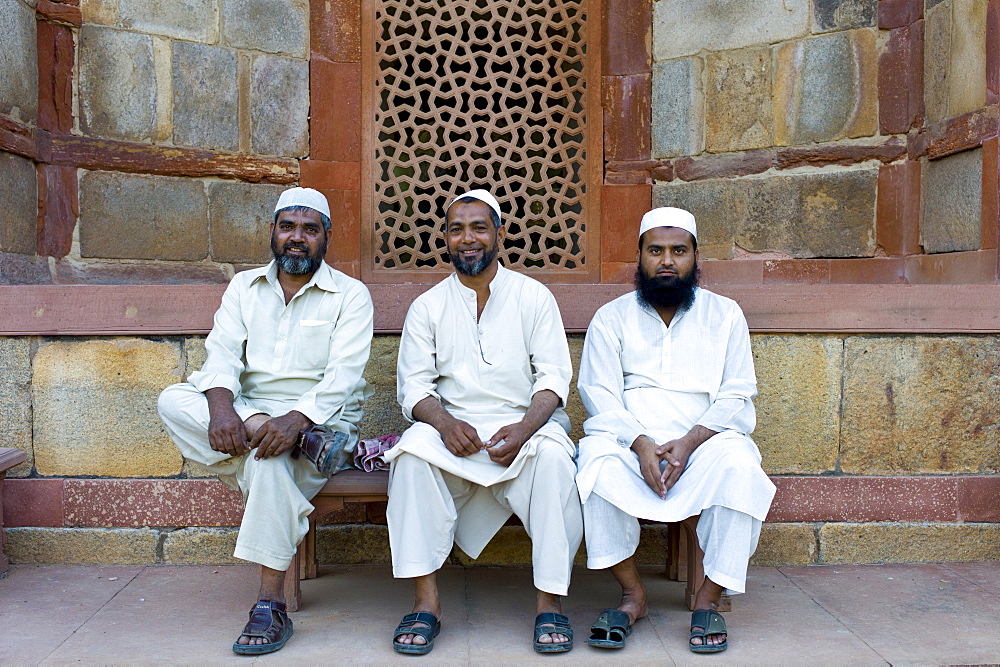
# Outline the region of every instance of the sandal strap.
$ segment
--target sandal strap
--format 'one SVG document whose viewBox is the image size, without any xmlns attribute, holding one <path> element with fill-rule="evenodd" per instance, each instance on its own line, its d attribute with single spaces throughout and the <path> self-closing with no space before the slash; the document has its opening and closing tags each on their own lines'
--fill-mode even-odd
<svg viewBox="0 0 1000 667">
<path fill-rule="evenodd" d="M 267 638 L 271 643 L 280 638 L 287 623 L 286 604 L 273 600 L 259 600 L 249 612 L 249 619 L 241 634 L 245 636 Z M 274 613 L 278 615 L 277 623 L 274 617 Z"/>
<path fill-rule="evenodd" d="M 536 638 L 543 634 L 562 634 L 570 638 L 574 637 L 568 616 L 552 612 L 544 612 L 537 615 L 535 619 L 535 630 Z M 552 628 L 551 630 L 543 629 L 545 628 Z"/>
<path fill-rule="evenodd" d="M 428 612 L 413 612 L 404 616 L 397 627 L 394 634 L 394 638 L 407 634 L 411 634 L 420 636 L 427 640 L 433 639 L 437 635 L 440 623 L 435 615 Z M 427 627 L 415 627 L 416 623 L 424 623 Z"/>
<path fill-rule="evenodd" d="M 697 610 L 692 613 L 691 628 L 691 637 L 705 637 L 709 635 L 728 634 L 725 621 L 721 614 L 714 610 Z M 702 628 L 702 630 L 694 630 L 695 627 Z"/>
</svg>

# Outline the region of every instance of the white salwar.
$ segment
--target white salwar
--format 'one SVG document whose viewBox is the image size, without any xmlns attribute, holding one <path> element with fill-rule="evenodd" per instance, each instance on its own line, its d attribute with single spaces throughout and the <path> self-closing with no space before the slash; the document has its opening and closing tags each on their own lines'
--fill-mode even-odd
<svg viewBox="0 0 1000 667">
<path fill-rule="evenodd" d="M 698 288 L 691 308 L 677 313 L 668 327 L 654 310 L 639 303 L 635 292 L 626 294 L 599 309 L 589 327 L 581 363 L 578 390 L 590 417 L 584 424 L 586 436 L 580 443 L 577 481 L 584 508 L 589 568 L 606 568 L 632 555 L 638 544 L 638 518 L 672 523 L 700 513 L 698 540 L 705 553 L 706 576 L 735 593 L 744 591 L 747 562 L 754 550 L 775 489 L 760 465 L 760 452 L 748 435 L 757 423 L 752 401 L 757 392 L 748 328 L 738 305 L 729 299 Z M 643 480 L 637 456 L 629 447 L 642 434 L 659 444 L 684 436 L 697 424 L 717 432 L 693 452 L 682 475 L 662 500 Z"/>
<path fill-rule="evenodd" d="M 512 513 L 517 513 L 532 539 L 535 586 L 540 590 L 563 596 L 568 590 L 572 561 L 582 537 L 582 516 L 574 479 L 575 448 L 568 436 L 569 421 L 561 406 L 521 449 L 509 467 L 492 462 L 485 451 L 461 458 L 448 451 L 434 427 L 415 422 L 385 456 L 391 463 L 387 516 L 394 577 L 409 578 L 433 573 L 443 565 L 454 542 L 475 559 Z M 412 408 L 423 399 L 433 396 L 455 417 L 472 425 L 484 443 L 504 426 L 521 421 L 537 391 L 550 390 L 565 404 L 573 371 L 558 304 L 542 284 L 500 266 L 490 286 L 490 296 L 477 323 L 477 295 L 454 274 L 420 296 L 409 308 L 400 343 L 397 372 L 398 399 L 405 417 L 413 422 Z"/>
<path fill-rule="evenodd" d="M 234 410 L 242 420 L 260 412 L 274 418 L 295 410 L 315 422 L 357 438 L 357 426 L 362 416 L 361 403 L 372 391 L 361 375 L 368 360 L 372 335 L 373 306 L 365 285 L 323 264 L 286 305 L 273 261 L 268 266 L 238 274 L 228 286 L 205 345 L 208 356 L 200 371 L 191 374 L 187 382 L 170 386 L 161 393 L 157 406 L 167 431 L 185 457 L 203 465 L 243 494 L 245 506 L 234 555 L 276 570 L 286 570 L 308 528 L 308 516 L 314 508 L 310 501 L 327 480 L 306 458 L 292 459 L 289 451 L 257 462 L 253 451 L 235 457 L 213 450 L 208 441 L 209 413 L 205 391 L 218 386 L 234 393 Z"/>
</svg>

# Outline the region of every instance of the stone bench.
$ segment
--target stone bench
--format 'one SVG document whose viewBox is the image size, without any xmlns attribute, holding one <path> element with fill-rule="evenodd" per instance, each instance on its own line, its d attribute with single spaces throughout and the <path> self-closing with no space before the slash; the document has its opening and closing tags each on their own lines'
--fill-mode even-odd
<svg viewBox="0 0 1000 667">
<path fill-rule="evenodd" d="M 309 529 L 287 571 L 284 583 L 284 591 L 289 611 L 297 611 L 301 602 L 300 580 L 314 578 L 319 574 L 316 553 L 316 530 L 318 522 L 329 513 L 343 508 L 346 503 L 387 501 L 388 472 L 367 473 L 359 470 L 346 470 L 333 475 L 312 501 L 315 508 L 309 517 Z M 668 524 L 665 574 L 669 579 L 686 582 L 685 599 L 689 608 L 693 608 L 697 587 L 703 579 L 704 573 L 702 564 L 703 554 L 699 546 L 695 532 L 699 516 L 692 516 L 681 522 Z M 724 595 L 719 607 L 720 611 L 729 611 L 731 607 L 729 596 Z"/>
<path fill-rule="evenodd" d="M 6 471 L 14 466 L 19 464 L 26 459 L 26 455 L 24 451 L 16 448 L 0 448 L 0 577 L 5 576 L 8 570 L 9 562 L 4 552 L 5 541 L 3 515 L 3 482 L 6 476 Z"/>
</svg>

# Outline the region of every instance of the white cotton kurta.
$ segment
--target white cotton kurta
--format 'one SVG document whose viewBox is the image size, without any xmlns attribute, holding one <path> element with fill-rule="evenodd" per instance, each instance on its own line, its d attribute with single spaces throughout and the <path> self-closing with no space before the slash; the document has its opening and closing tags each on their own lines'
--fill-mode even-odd
<svg viewBox="0 0 1000 667">
<path fill-rule="evenodd" d="M 699 288 L 689 310 L 676 314 L 668 327 L 653 309 L 641 305 L 633 291 L 599 308 L 588 330 L 581 364 L 578 388 L 590 417 L 584 424 L 586 436 L 580 443 L 577 482 L 583 502 L 595 493 L 635 517 L 665 522 L 678 521 L 712 506 L 724 506 L 763 521 L 776 489 L 760 467 L 760 452 L 749 437 L 756 420 L 752 400 L 757 391 L 748 328 L 736 302 Z M 641 474 L 637 457 L 629 447 L 643 433 L 659 444 L 683 436 L 697 423 L 718 433 L 691 454 L 686 469 L 663 500 L 648 487 Z"/>
<path fill-rule="evenodd" d="M 234 556 L 284 571 L 308 528 L 307 518 L 313 507 L 309 501 L 327 481 L 306 458 L 291 459 L 290 452 L 256 462 L 252 452 L 234 458 L 211 449 L 208 440 L 209 412 L 204 391 L 219 386 L 234 393 L 234 409 L 243 420 L 259 412 L 273 417 L 297 410 L 314 422 L 356 437 L 363 399 L 372 393 L 362 374 L 369 356 L 372 334 L 373 306 L 365 285 L 323 264 L 286 306 L 274 262 L 266 267 L 239 273 L 229 284 L 205 345 L 207 358 L 200 371 L 191 374 L 188 382 L 168 387 L 160 396 L 158 410 L 168 432 L 186 458 L 201 463 L 243 492 L 245 507 Z"/>
<path fill-rule="evenodd" d="M 537 281 L 500 266 L 490 286 L 490 296 L 477 323 L 477 296 L 453 274 L 415 300 L 408 311 L 400 344 L 397 373 L 398 400 L 406 417 L 412 421 L 414 406 L 428 396 L 436 398 L 454 416 L 473 425 L 484 443 L 502 427 L 522 420 L 535 393 L 551 389 L 565 405 L 572 373 L 568 347 L 558 307 L 550 292 Z M 463 505 L 454 528 L 455 542 L 472 557 L 476 557 L 512 513 L 510 505 L 499 500 L 488 487 L 516 480 L 543 441 L 549 440 L 563 450 L 571 465 L 576 449 L 568 436 L 569 421 L 561 406 L 524 446 L 510 466 L 505 467 L 490 460 L 486 451 L 460 458 L 447 450 L 436 431 L 426 424 L 415 423 L 385 456 L 391 462 L 408 452 L 442 471 L 481 486 Z M 390 477 L 389 523 L 396 576 L 420 576 L 402 573 L 395 563 L 405 558 L 406 538 L 393 539 L 404 523 L 401 510 L 394 502 L 394 480 Z M 572 490 L 577 515 L 579 510 L 571 466 L 563 484 Z"/>
</svg>

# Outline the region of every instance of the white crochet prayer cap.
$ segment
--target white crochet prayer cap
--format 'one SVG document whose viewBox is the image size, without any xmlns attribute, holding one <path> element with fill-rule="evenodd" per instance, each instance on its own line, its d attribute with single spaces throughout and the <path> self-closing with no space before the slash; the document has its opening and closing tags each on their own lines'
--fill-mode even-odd
<svg viewBox="0 0 1000 667">
<path fill-rule="evenodd" d="M 495 211 L 502 224 L 502 215 L 499 202 L 491 193 L 483 189 L 476 189 L 457 195 L 448 205 L 446 212 L 452 207 L 456 201 L 465 198 L 473 198 L 485 203 Z"/>
<path fill-rule="evenodd" d="M 697 240 L 696 224 L 694 216 L 686 210 L 672 207 L 659 207 L 646 213 L 641 220 L 639 232 L 640 237 L 650 229 L 658 227 L 677 227 L 687 231 Z"/>
<path fill-rule="evenodd" d="M 323 194 L 313 188 L 293 187 L 282 192 L 275 207 L 275 214 L 279 211 L 286 208 L 296 206 L 305 206 L 321 213 L 330 218 L 330 210 L 327 199 Z"/>
</svg>

